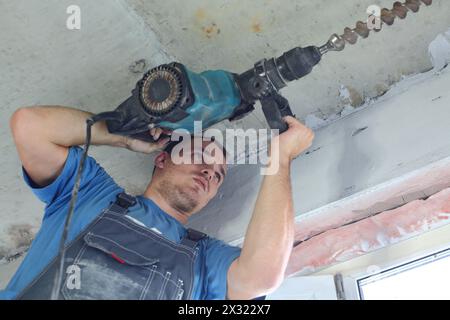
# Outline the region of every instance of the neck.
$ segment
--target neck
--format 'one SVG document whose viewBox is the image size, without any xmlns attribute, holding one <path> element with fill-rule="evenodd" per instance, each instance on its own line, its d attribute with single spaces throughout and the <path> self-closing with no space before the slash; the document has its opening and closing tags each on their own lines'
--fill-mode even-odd
<svg viewBox="0 0 450 320">
<path fill-rule="evenodd" d="M 180 211 L 173 208 L 165 198 L 157 190 L 151 183 L 147 188 L 143 195 L 145 197 L 152 200 L 155 204 L 159 206 L 163 211 L 171 216 L 177 220 L 184 225 L 188 222 L 188 215 L 185 213 Z"/>
</svg>

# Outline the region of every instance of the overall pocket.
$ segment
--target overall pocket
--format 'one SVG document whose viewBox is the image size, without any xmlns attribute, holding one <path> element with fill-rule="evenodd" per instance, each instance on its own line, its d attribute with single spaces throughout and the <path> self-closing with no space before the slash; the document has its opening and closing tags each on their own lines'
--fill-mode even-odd
<svg viewBox="0 0 450 320">
<path fill-rule="evenodd" d="M 126 244 L 120 243 L 112 237 L 100 234 L 88 233 L 84 237 L 84 243 L 74 262 L 71 270 L 76 272 L 67 275 L 62 291 L 63 296 L 67 299 L 129 299 L 133 300 L 142 299 L 146 299 L 146 293 L 156 277 L 158 258 L 149 257 L 133 249 L 133 244 Z M 78 287 L 73 285 L 74 276 L 80 276 Z"/>
</svg>

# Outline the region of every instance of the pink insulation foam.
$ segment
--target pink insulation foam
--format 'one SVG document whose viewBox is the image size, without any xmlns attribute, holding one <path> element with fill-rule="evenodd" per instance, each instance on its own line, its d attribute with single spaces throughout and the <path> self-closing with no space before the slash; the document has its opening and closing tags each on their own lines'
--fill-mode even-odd
<svg viewBox="0 0 450 320">
<path fill-rule="evenodd" d="M 416 200 L 398 208 L 380 213 L 373 216 L 357 222 L 326 231 L 301 243 L 294 248 L 291 256 L 286 274 L 290 275 L 294 273 L 312 271 L 357 257 L 378 249 L 401 241 L 441 226 L 450 222 L 450 187 L 424 200 Z"/>
</svg>

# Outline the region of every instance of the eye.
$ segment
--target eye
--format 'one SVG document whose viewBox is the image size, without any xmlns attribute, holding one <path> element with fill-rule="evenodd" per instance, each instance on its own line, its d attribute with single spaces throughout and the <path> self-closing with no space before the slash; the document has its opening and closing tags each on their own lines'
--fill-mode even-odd
<svg viewBox="0 0 450 320">
<path fill-rule="evenodd" d="M 219 183 L 221 179 L 221 178 L 220 174 L 216 172 L 215 175 L 216 178 Z"/>
</svg>

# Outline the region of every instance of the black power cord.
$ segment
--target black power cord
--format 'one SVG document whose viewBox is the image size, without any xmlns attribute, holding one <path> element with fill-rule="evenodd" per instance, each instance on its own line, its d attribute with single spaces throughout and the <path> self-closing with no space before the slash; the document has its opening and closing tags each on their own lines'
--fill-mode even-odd
<svg viewBox="0 0 450 320">
<path fill-rule="evenodd" d="M 69 205 L 69 211 L 66 218 L 58 252 L 59 267 L 56 271 L 51 296 L 51 300 L 59 300 L 59 295 L 61 288 L 62 279 L 64 272 L 64 265 L 66 249 L 65 244 L 67 237 L 71 220 L 78 195 L 82 173 L 87 156 L 89 147 L 91 142 L 91 131 L 92 127 L 96 122 L 104 120 L 115 120 L 120 121 L 120 114 L 116 112 L 105 112 L 93 116 L 86 120 L 86 137 L 84 150 L 77 173 Z"/>
</svg>

